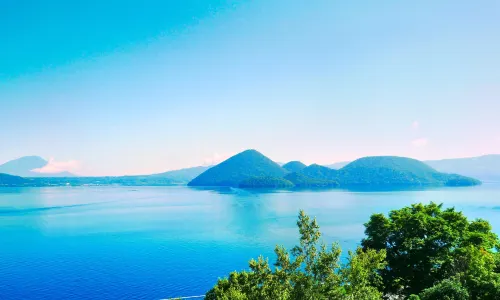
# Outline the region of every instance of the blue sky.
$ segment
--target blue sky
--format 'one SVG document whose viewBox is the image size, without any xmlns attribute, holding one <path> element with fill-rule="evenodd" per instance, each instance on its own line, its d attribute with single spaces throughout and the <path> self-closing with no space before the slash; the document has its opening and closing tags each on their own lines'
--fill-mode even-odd
<svg viewBox="0 0 500 300">
<path fill-rule="evenodd" d="M 471 156 L 500 152 L 500 38 L 500 1 L 378 1 L 286 0 L 224 1 L 199 0 L 141 1 L 30 1 L 2 0 L 0 4 L 0 117 L 1 163 L 17 157 L 34 154 L 53 159 L 54 164 L 80 174 L 96 175 L 144 174 L 216 162 L 245 149 L 255 148 L 277 161 L 301 160 L 307 163 L 328 163 L 372 155 L 398 155 L 424 159 Z"/>
</svg>

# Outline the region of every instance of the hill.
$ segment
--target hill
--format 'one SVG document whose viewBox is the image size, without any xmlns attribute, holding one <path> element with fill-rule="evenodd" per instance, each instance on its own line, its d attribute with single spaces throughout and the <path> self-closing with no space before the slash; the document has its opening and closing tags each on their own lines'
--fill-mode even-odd
<svg viewBox="0 0 500 300">
<path fill-rule="evenodd" d="M 1 174 L 0 172 L 0 187 L 18 186 L 22 186 L 26 184 L 27 182 L 28 181 L 23 178 L 18 176 L 16 176 L 5 174 Z"/>
<path fill-rule="evenodd" d="M 292 161 L 283 165 L 283 166 L 281 167 L 290 172 L 299 172 L 306 168 L 307 166 L 301 162 L 299 161 Z"/>
<path fill-rule="evenodd" d="M 338 171 L 327 167 L 318 165 L 317 164 L 313 164 L 303 169 L 300 173 L 301 173 L 310 178 L 322 180 L 337 180 L 338 175 Z"/>
<path fill-rule="evenodd" d="M 150 175 L 150 177 L 155 178 L 167 178 L 172 181 L 180 184 L 182 183 L 186 184 L 207 170 L 212 166 L 199 166 L 195 167 L 169 171 L 162 173 Z"/>
<path fill-rule="evenodd" d="M 265 177 L 251 177 L 247 179 L 240 182 L 239 187 L 242 188 L 290 188 L 294 187 L 294 184 L 285 178 L 275 177 L 263 176 Z"/>
<path fill-rule="evenodd" d="M 255 150 L 246 150 L 207 170 L 187 184 L 190 186 L 225 186 L 238 187 L 240 183 L 252 177 L 282 177 L 286 174 L 286 170 L 281 167 L 276 163 L 259 152 Z"/>
<path fill-rule="evenodd" d="M 0 166 L 0 173 L 18 176 L 22 176 L 27 177 L 33 174 L 32 170 L 41 168 L 47 165 L 48 162 L 42 158 L 38 156 L 25 156 L 5 163 Z"/>
<path fill-rule="evenodd" d="M 0 173 L 24 177 L 70 177 L 75 176 L 69 172 L 51 173 L 52 174 L 34 172 L 33 170 L 42 168 L 48 165 L 48 161 L 38 156 L 25 156 L 8 162 L 0 165 Z"/>
<path fill-rule="evenodd" d="M 292 183 L 295 187 L 300 188 L 325 188 L 338 187 L 339 185 L 338 181 L 334 180 L 321 179 L 317 179 L 309 177 L 299 172 L 294 172 L 286 175 L 284 178 Z"/>
<path fill-rule="evenodd" d="M 480 180 L 490 182 L 500 182 L 500 155 L 487 155 L 483 156 L 467 158 L 450 159 L 427 161 L 424 162 L 440 172 L 451 173 L 455 173 L 480 179 Z"/>
<path fill-rule="evenodd" d="M 391 156 L 376 156 L 374 157 L 365 157 L 357 160 L 349 164 L 338 171 L 338 180 L 342 186 L 421 186 L 453 186 L 476 185 L 481 183 L 474 179 L 458 175 L 441 173 L 422 162 L 411 158 Z"/>
</svg>

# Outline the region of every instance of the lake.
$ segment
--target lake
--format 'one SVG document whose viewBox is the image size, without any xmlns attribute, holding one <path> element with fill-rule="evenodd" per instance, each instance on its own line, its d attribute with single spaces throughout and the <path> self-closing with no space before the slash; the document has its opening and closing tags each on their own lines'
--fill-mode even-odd
<svg viewBox="0 0 500 300">
<path fill-rule="evenodd" d="M 215 284 L 218 278 L 232 271 L 247 268 L 248 260 L 262 254 L 274 261 L 273 248 L 278 243 L 290 247 L 299 241 L 295 223 L 300 208 L 317 218 L 326 243 L 338 241 L 345 251 L 355 248 L 363 236 L 364 224 L 372 213 L 383 213 L 417 202 L 436 202 L 462 210 L 470 218 L 483 218 L 489 220 L 496 232 L 500 234 L 500 185 L 485 184 L 477 187 L 463 188 L 448 188 L 414 191 L 358 192 L 343 191 L 257 192 L 226 188 L 215 190 L 180 187 L 68 187 L 46 188 L 0 188 L 0 299 L 160 299 L 182 296 L 202 295 Z"/>
</svg>

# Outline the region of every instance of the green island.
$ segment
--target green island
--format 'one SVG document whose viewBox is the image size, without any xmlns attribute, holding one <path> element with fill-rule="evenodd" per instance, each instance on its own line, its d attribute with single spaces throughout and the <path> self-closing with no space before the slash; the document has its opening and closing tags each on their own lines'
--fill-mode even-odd
<svg viewBox="0 0 500 300">
<path fill-rule="evenodd" d="M 387 187 L 391 187 L 458 186 L 472 186 L 482 184 L 479 180 L 455 174 L 448 174 L 439 172 L 422 162 L 411 158 L 391 156 L 381 156 L 365 157 L 350 163 L 338 170 L 315 164 L 308 166 L 296 161 L 287 163 L 282 167 L 256 150 L 247 150 L 232 157 L 218 165 L 207 170 L 189 182 L 188 186 L 225 186 L 251 188 L 269 188 L 276 184 L 276 187 L 282 188 L 288 186 L 290 181 L 297 188 L 323 188 Z"/>
<path fill-rule="evenodd" d="M 294 187 L 294 183 L 284 178 L 274 177 L 268 177 L 264 176 L 262 177 L 251 177 L 242 181 L 239 185 L 240 188 L 289 188 Z"/>
<path fill-rule="evenodd" d="M 373 214 L 365 225 L 365 237 L 356 251 L 349 251 L 346 260 L 341 259 L 341 249 L 338 244 L 327 245 L 322 242 L 320 228 L 316 220 L 300 211 L 298 218 L 299 244 L 288 250 L 278 244 L 274 250 L 276 258 L 271 266 L 267 258 L 261 256 L 249 261 L 249 270 L 231 273 L 226 277 L 218 280 L 214 287 L 206 293 L 205 300 L 300 300 L 304 299 L 325 300 L 329 299 L 350 300 L 404 299 L 415 300 L 439 300 L 500 299 L 500 254 L 497 250 L 500 242 L 487 221 L 480 219 L 470 221 L 461 213 L 452 208 L 443 209 L 442 205 L 431 203 L 427 205 L 418 204 L 392 211 L 387 215 Z"/>
<path fill-rule="evenodd" d="M 47 162 L 37 157 L 28 157 L 19 159 L 0 166 L 0 170 L 11 171 L 0 178 L 0 186 L 34 187 L 57 186 L 114 185 L 125 186 L 161 186 L 186 185 L 196 187 L 227 187 L 251 189 L 286 189 L 345 188 L 349 189 L 362 188 L 396 188 L 446 186 L 455 187 L 480 185 L 482 181 L 469 177 L 439 172 L 423 162 L 411 158 L 392 156 L 382 156 L 364 157 L 347 164 L 338 170 L 316 164 L 306 165 L 298 161 L 292 161 L 282 166 L 255 150 L 246 150 L 212 167 L 204 166 L 188 168 L 150 175 L 89 177 L 79 177 L 66 172 L 56 174 L 52 177 L 45 177 L 31 170 Z M 8 177 L 7 174 L 18 175 L 14 177 Z"/>
</svg>

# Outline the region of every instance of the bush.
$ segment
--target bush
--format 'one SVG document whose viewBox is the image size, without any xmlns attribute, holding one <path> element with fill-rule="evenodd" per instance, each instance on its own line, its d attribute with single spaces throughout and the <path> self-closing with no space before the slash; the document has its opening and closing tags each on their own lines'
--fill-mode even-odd
<svg viewBox="0 0 500 300">
<path fill-rule="evenodd" d="M 269 265 L 268 260 L 262 257 L 249 261 L 250 272 L 232 272 L 228 278 L 220 279 L 217 283 L 206 295 L 206 300 L 227 299 L 283 300 L 300 299 L 323 300 L 332 299 L 359 300 L 379 300 L 382 296 L 376 286 L 381 283 L 381 278 L 376 271 L 384 267 L 385 251 L 363 250 L 359 248 L 356 252 L 350 252 L 346 265 L 340 266 L 340 248 L 336 243 L 327 248 L 326 244 L 318 243 L 321 235 L 316 219 L 312 220 L 301 210 L 297 224 L 300 235 L 300 243 L 288 252 L 282 245 L 275 248 L 277 258 L 273 269 Z"/>
<path fill-rule="evenodd" d="M 446 279 L 438 284 L 430 288 L 424 290 L 420 295 L 420 300 L 469 300 L 469 294 L 465 288 L 458 281 L 451 279 Z"/>
</svg>

